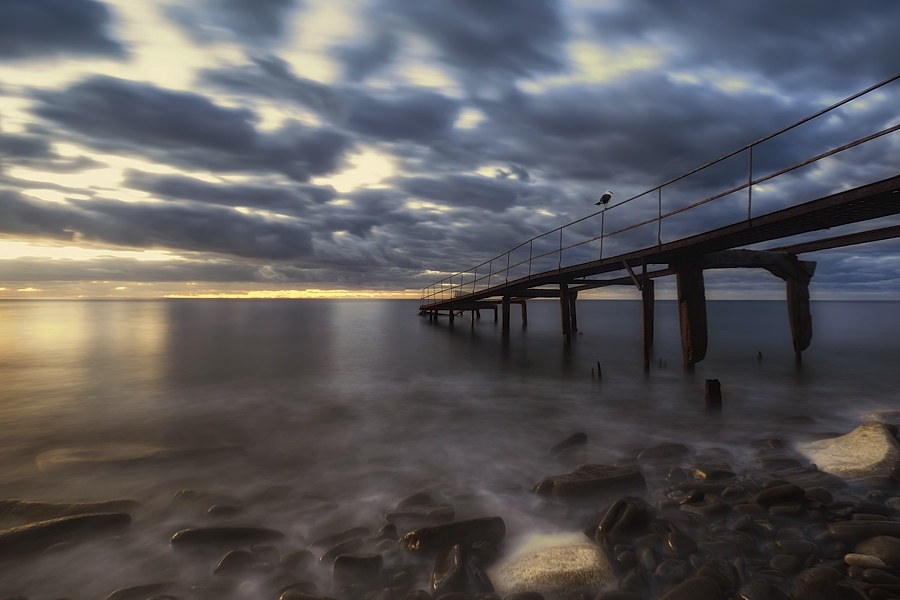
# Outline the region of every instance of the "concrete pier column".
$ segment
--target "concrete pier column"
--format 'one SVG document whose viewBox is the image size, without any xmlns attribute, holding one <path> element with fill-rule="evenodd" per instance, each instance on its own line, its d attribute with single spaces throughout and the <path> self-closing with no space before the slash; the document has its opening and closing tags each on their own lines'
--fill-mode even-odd
<svg viewBox="0 0 900 600">
<path fill-rule="evenodd" d="M 645 373 L 649 372 L 654 339 L 655 317 L 655 285 L 653 280 L 645 277 L 643 279 L 641 291 L 642 300 L 643 326 L 643 364 Z"/>
<path fill-rule="evenodd" d="M 696 263 L 676 265 L 677 291 L 684 367 L 687 371 L 692 372 L 696 363 L 702 361 L 706 354 L 708 341 L 707 332 L 707 319 L 705 299 L 705 289 L 702 268 Z"/>
<path fill-rule="evenodd" d="M 561 282 L 560 287 L 560 303 L 563 339 L 565 345 L 571 344 L 572 327 L 570 312 L 570 298 L 567 284 Z"/>
</svg>

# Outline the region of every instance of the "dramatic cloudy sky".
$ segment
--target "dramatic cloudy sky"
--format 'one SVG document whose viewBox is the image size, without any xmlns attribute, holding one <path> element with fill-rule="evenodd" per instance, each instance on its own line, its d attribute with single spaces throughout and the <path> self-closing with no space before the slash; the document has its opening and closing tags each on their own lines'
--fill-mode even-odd
<svg viewBox="0 0 900 600">
<path fill-rule="evenodd" d="M 690 0 L 0 0 L 0 297 L 148 297 L 226 293 L 252 295 L 412 293 L 439 277 L 492 257 L 533 236 L 595 212 L 594 202 L 606 188 L 615 190 L 613 205 L 900 72 L 900 3 L 895 0 L 761 0 L 720 3 Z M 900 83 L 895 83 L 754 152 L 755 173 L 762 175 L 900 121 Z M 755 211 L 800 198 L 898 174 L 900 137 L 898 133 L 754 191 Z M 900 297 L 900 245 L 892 241 L 809 256 L 820 261 L 814 287 L 816 297 Z M 747 176 L 745 155 L 665 191 L 666 209 L 701 199 Z M 663 226 L 664 242 L 746 212 L 745 193 L 716 204 Z M 722 295 L 781 288 L 768 274 L 711 274 L 710 287 Z M 657 210 L 655 198 L 610 210 L 606 227 L 642 220 Z M 643 242 L 636 232 L 608 242 L 605 253 Z M 599 216 L 573 228 L 573 237 L 597 235 Z M 571 254 L 589 259 L 599 248 L 595 243 Z"/>
</svg>

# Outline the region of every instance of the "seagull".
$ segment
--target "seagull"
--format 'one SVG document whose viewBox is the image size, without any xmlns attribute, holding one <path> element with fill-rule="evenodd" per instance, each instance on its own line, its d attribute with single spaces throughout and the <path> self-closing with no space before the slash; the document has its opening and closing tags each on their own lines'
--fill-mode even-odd
<svg viewBox="0 0 900 600">
<path fill-rule="evenodd" d="M 598 202 L 595 203 L 595 205 L 601 205 L 606 206 L 612 198 L 613 192 L 608 189 L 600 198 Z"/>
</svg>

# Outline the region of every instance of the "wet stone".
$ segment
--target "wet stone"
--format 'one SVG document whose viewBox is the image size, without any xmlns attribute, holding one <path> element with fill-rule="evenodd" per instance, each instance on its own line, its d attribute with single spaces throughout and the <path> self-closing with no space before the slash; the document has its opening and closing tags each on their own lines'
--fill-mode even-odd
<svg viewBox="0 0 900 600">
<path fill-rule="evenodd" d="M 850 542 L 856 542 L 871 537 L 881 535 L 895 537 L 900 537 L 900 522 L 874 522 L 856 521 L 854 522 L 840 522 L 829 525 L 828 531 L 832 538 Z"/>
<path fill-rule="evenodd" d="M 729 465 L 723 461 L 717 460 L 711 460 L 701 464 L 697 464 L 691 467 L 691 471 L 694 477 L 699 480 L 716 481 L 733 478 L 735 474 Z"/>
<path fill-rule="evenodd" d="M 646 489 L 646 483 L 641 472 L 633 467 L 623 466 L 599 465 L 581 465 L 570 473 L 546 477 L 536 484 L 532 491 L 540 496 L 548 497 L 565 500 L 572 499 L 585 499 L 599 494 L 610 493 L 627 489 Z"/>
<path fill-rule="evenodd" d="M 310 564 L 313 559 L 313 554 L 308 550 L 302 549 L 283 553 L 278 559 L 279 564 L 286 569 L 292 570 Z"/>
<path fill-rule="evenodd" d="M 476 541 L 468 546 L 466 553 L 470 562 L 482 568 L 486 568 L 493 564 L 497 558 L 498 554 L 496 546 L 490 542 L 480 541 Z"/>
<path fill-rule="evenodd" d="M 258 562 L 258 557 L 252 553 L 242 550 L 235 550 L 227 553 L 222 557 L 214 569 L 214 573 L 218 575 L 226 574 L 227 575 L 241 574 L 249 572 L 254 564 Z"/>
<path fill-rule="evenodd" d="M 673 558 L 667 558 L 660 562 L 654 572 L 654 577 L 662 581 L 670 584 L 680 582 L 684 580 L 692 573 L 693 569 L 689 562 L 684 560 Z"/>
<path fill-rule="evenodd" d="M 558 455 L 561 453 L 574 447 L 585 445 L 587 442 L 587 435 L 582 432 L 575 432 L 556 444 L 548 450 L 548 453 L 554 456 Z"/>
<path fill-rule="evenodd" d="M 126 513 L 95 513 L 97 514 L 76 515 L 36 522 L 0 531 L 0 555 L 42 551 L 56 544 L 67 542 L 74 542 L 120 531 L 130 524 L 132 518 Z"/>
<path fill-rule="evenodd" d="M 255 543 L 268 542 L 280 539 L 284 537 L 280 531 L 258 527 L 209 527 L 207 528 L 189 528 L 175 533 L 171 539 L 171 544 L 175 547 L 202 546 L 212 546 L 228 544 L 244 544 L 251 545 Z"/>
<path fill-rule="evenodd" d="M 686 445 L 674 442 L 664 442 L 644 449 L 637 456 L 638 460 L 678 459 L 688 456 L 694 452 L 693 449 Z"/>
<path fill-rule="evenodd" d="M 208 507 L 207 514 L 211 517 L 225 517 L 232 516 L 241 512 L 242 508 L 241 506 L 229 504 L 216 504 Z"/>
<path fill-rule="evenodd" d="M 615 555 L 615 564 L 618 571 L 623 572 L 633 567 L 637 562 L 637 558 L 634 552 L 630 550 L 625 550 Z"/>
<path fill-rule="evenodd" d="M 344 530 L 340 532 L 320 537 L 310 543 L 310 547 L 332 547 L 344 541 L 354 538 L 364 538 L 368 536 L 370 532 L 368 528 L 364 527 L 355 527 Z"/>
<path fill-rule="evenodd" d="M 465 520 L 419 529 L 408 533 L 401 538 L 400 544 L 409 550 L 420 552 L 433 552 L 457 544 L 467 546 L 478 541 L 485 541 L 496 545 L 503 541 L 506 531 L 504 520 L 498 517 L 481 518 Z"/>
<path fill-rule="evenodd" d="M 879 584 L 897 585 L 900 584 L 900 578 L 881 569 L 875 568 L 865 568 L 861 574 L 861 578 L 868 583 Z"/>
<path fill-rule="evenodd" d="M 704 576 L 697 576 L 686 580 L 680 583 L 661 596 L 659 600 L 721 600 L 722 596 L 721 590 L 714 580 Z"/>
<path fill-rule="evenodd" d="M 516 593 L 510 594 L 502 599 L 504 600 L 545 600 L 543 595 L 535 592 L 520 592 Z"/>
<path fill-rule="evenodd" d="M 789 574 L 797 573 L 803 569 L 804 563 L 796 556 L 784 554 L 786 555 L 777 555 L 771 559 L 769 564 L 772 569 Z"/>
<path fill-rule="evenodd" d="M 604 592 L 598 595 L 595 600 L 643 600 L 642 596 L 637 593 L 625 590 L 612 591 Z"/>
<path fill-rule="evenodd" d="M 436 596 L 455 591 L 465 591 L 466 583 L 466 575 L 463 563 L 462 548 L 458 543 L 438 553 L 432 575 L 432 590 Z"/>
<path fill-rule="evenodd" d="M 884 569 L 889 568 L 879 557 L 863 554 L 849 553 L 844 556 L 844 562 L 848 565 L 865 569 L 869 568 L 874 569 Z"/>
<path fill-rule="evenodd" d="M 798 502 L 804 498 L 805 494 L 805 490 L 801 487 L 791 483 L 783 484 L 765 488 L 754 495 L 752 501 L 763 506 L 769 506 L 776 504 L 790 502 Z"/>
<path fill-rule="evenodd" d="M 856 553 L 877 557 L 890 567 L 896 569 L 900 569 L 900 538 L 885 536 L 875 536 L 860 542 L 855 549 Z"/>
<path fill-rule="evenodd" d="M 420 589 L 416 589 L 408 592 L 403 596 L 401 600 L 433 600 L 432 595 L 428 592 L 424 590 Z"/>
<path fill-rule="evenodd" d="M 380 528 L 376 534 L 374 539 L 381 540 L 391 540 L 395 541 L 399 538 L 396 525 L 389 523 Z"/>
<path fill-rule="evenodd" d="M 587 544 L 572 545 L 547 548 L 515 556 L 494 567 L 489 574 L 496 590 L 503 597 L 512 593 L 528 591 L 540 593 L 547 598 L 559 598 L 574 594 L 588 593 L 595 594 L 613 585 L 616 579 L 615 573 L 605 553 L 598 546 Z"/>
<path fill-rule="evenodd" d="M 760 582 L 751 582 L 741 588 L 738 595 L 739 600 L 790 600 L 790 596 L 785 592 L 776 586 L 770 583 Z"/>
<path fill-rule="evenodd" d="M 378 580 L 383 564 L 383 558 L 380 554 L 362 553 L 343 553 L 334 558 L 333 572 L 334 580 L 344 582 L 368 582 Z"/>
<path fill-rule="evenodd" d="M 695 503 L 681 505 L 680 509 L 684 512 L 695 515 L 702 518 L 708 518 L 717 516 L 728 512 L 729 508 L 727 503 L 717 497 L 707 497 L 702 501 Z"/>
<path fill-rule="evenodd" d="M 347 539 L 330 548 L 321 554 L 318 560 L 319 563 L 325 565 L 332 564 L 337 556 L 354 552 L 360 549 L 364 545 L 364 541 L 360 538 L 355 538 Z"/>
<path fill-rule="evenodd" d="M 466 576 L 468 588 L 479 595 L 494 592 L 494 587 L 489 577 L 485 571 L 478 567 L 470 564 L 466 568 Z"/>
<path fill-rule="evenodd" d="M 668 556 L 684 559 L 698 550 L 696 542 L 691 537 L 679 532 L 675 532 L 667 534 L 663 550 Z"/>
<path fill-rule="evenodd" d="M 653 519 L 655 512 L 652 506 L 641 498 L 630 496 L 624 496 L 615 501 L 606 512 L 597 527 L 597 535 L 617 539 L 634 534 L 641 530 Z"/>
<path fill-rule="evenodd" d="M 162 582 L 129 587 L 116 590 L 107 596 L 107 600 L 144 600 L 151 596 L 170 591 L 176 586 L 173 582 Z M 3 600 L 8 600 L 8 597 L 4 597 Z"/>
<path fill-rule="evenodd" d="M 737 589 L 739 578 L 735 568 L 727 561 L 720 559 L 711 559 L 706 562 L 697 568 L 697 575 L 711 578 L 719 587 L 722 591 L 731 591 Z"/>
<path fill-rule="evenodd" d="M 702 536 L 697 541 L 698 548 L 702 551 L 714 555 L 749 556 L 755 555 L 757 551 L 756 543 L 752 536 L 742 532 L 723 531 Z"/>
</svg>

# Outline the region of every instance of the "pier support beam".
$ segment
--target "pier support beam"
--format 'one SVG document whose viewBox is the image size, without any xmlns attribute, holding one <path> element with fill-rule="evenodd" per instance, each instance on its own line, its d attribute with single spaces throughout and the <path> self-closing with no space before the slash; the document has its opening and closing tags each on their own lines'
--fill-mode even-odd
<svg viewBox="0 0 900 600">
<path fill-rule="evenodd" d="M 527 304 L 526 300 L 522 299 L 520 303 L 521 308 L 521 312 L 522 322 L 523 326 L 527 326 L 528 322 L 527 308 Z"/>
<path fill-rule="evenodd" d="M 686 371 L 692 372 L 696 363 L 702 361 L 706 354 L 708 340 L 707 335 L 707 319 L 705 297 L 705 289 L 702 268 L 698 262 L 676 265 L 677 291 L 684 367 Z"/>
<path fill-rule="evenodd" d="M 570 298 L 567 284 L 563 283 L 559 284 L 560 290 L 560 302 L 563 340 L 566 345 L 571 344 L 572 327 L 570 311 Z"/>
<path fill-rule="evenodd" d="M 810 281 L 815 272 L 816 265 L 815 261 L 799 261 L 795 254 L 782 252 L 746 250 L 742 249 L 711 253 L 703 257 L 702 264 L 704 268 L 724 268 L 755 267 L 764 268 L 786 282 L 787 304 L 796 364 L 800 366 L 802 362 L 802 352 L 810 345 L 812 337 L 812 323 L 810 307 L 809 286 Z"/>
<path fill-rule="evenodd" d="M 645 373 L 649 372 L 654 338 L 655 314 L 655 285 L 653 280 L 644 276 L 641 289 L 643 321 L 643 365 Z"/>
<path fill-rule="evenodd" d="M 577 311 L 576 309 L 577 291 L 568 291 L 569 301 L 569 307 L 571 330 L 572 334 L 577 333 L 578 329 L 577 324 Z"/>
</svg>

